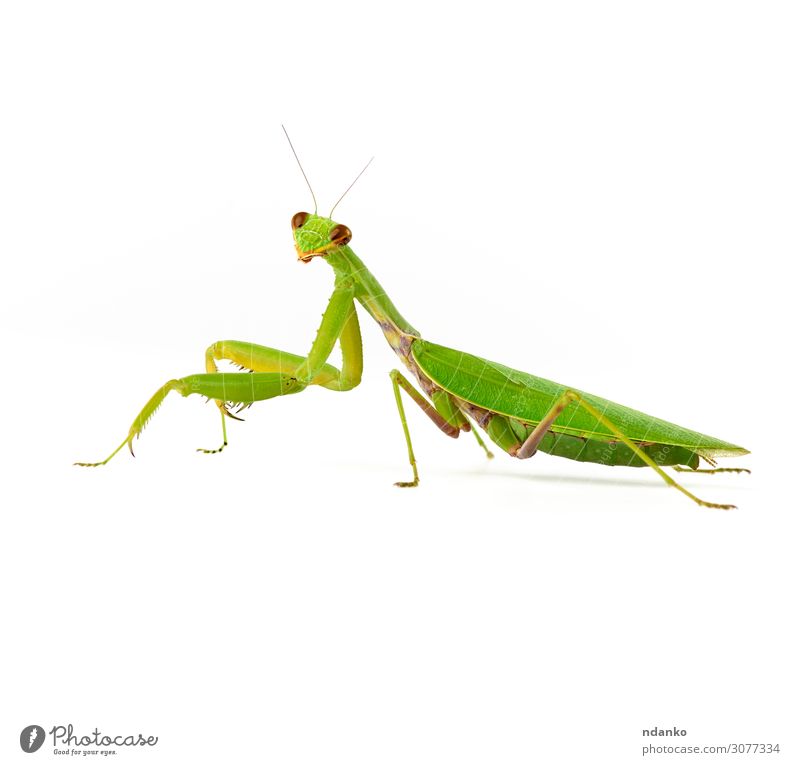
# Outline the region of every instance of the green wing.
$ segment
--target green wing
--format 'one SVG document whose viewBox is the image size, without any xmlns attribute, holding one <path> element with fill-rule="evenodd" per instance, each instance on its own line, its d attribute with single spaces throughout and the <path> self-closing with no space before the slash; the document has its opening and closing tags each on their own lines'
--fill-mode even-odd
<svg viewBox="0 0 800 765">
<path fill-rule="evenodd" d="M 573 390 L 604 414 L 633 441 L 681 446 L 711 458 L 718 456 L 737 456 L 750 453 L 742 447 L 673 424 L 571 387 L 518 371 L 479 357 L 422 340 L 416 340 L 412 347 L 413 357 L 427 376 L 446 391 L 477 406 L 529 423 L 538 423 L 566 390 Z M 556 432 L 603 440 L 614 440 L 614 434 L 576 403 L 572 403 L 562 413 L 551 429 Z"/>
</svg>

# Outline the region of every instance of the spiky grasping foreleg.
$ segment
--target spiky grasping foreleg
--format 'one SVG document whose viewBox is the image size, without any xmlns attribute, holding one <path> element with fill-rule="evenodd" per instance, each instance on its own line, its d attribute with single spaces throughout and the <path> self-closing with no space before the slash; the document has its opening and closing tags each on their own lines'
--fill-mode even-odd
<svg viewBox="0 0 800 765">
<path fill-rule="evenodd" d="M 176 390 L 184 396 L 198 393 L 216 401 L 222 413 L 223 445 L 215 450 L 200 449 L 207 454 L 221 451 L 227 443 L 225 416 L 233 416 L 229 410 L 231 404 L 247 406 L 257 401 L 301 391 L 309 385 L 318 385 L 340 391 L 349 390 L 360 382 L 363 365 L 360 330 L 353 300 L 353 284 L 343 283 L 335 287 L 309 355 L 304 357 L 261 346 L 235 341 L 225 341 L 211 345 L 206 354 L 207 373 L 167 381 L 150 399 L 134 421 L 125 439 L 104 461 L 92 463 L 78 462 L 80 466 L 103 466 L 127 444 L 133 454 L 132 443 L 171 390 Z M 251 373 L 226 373 L 217 371 L 215 360 L 225 358 L 255 371 Z M 341 345 L 343 362 L 341 371 L 326 363 L 338 339 Z"/>
<path fill-rule="evenodd" d="M 215 373 L 213 374 L 199 374 L 168 381 L 152 396 L 134 420 L 124 441 L 103 461 L 94 463 L 76 462 L 75 465 L 91 467 L 104 465 L 127 444 L 133 455 L 132 442 L 139 435 L 170 391 L 176 391 L 185 397 L 196 393 L 212 399 L 243 404 L 298 392 L 307 386 L 290 376 L 278 373 L 256 373 L 252 374 L 230 373 Z"/>
</svg>

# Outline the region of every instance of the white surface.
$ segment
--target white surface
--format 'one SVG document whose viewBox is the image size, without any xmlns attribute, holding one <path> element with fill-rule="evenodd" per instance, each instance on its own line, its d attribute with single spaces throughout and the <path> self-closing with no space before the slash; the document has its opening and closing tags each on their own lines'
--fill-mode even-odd
<svg viewBox="0 0 800 765">
<path fill-rule="evenodd" d="M 447 10 L 437 3 L 386 7 L 314 2 L 297 5 L 37 4 L 5 6 L 0 24 L 3 282 L 2 578 L 4 619 L 0 761 L 19 760 L 18 731 L 30 724 L 160 736 L 155 750 L 121 752 L 126 762 L 425 763 L 627 763 L 641 760 L 642 728 L 685 727 L 687 744 L 781 743 L 787 764 L 797 757 L 795 388 L 796 298 L 798 136 L 796 20 L 790 4 L 620 3 Z M 122 438 L 139 407 L 168 378 L 202 370 L 203 350 L 218 338 L 250 340 L 297 352 L 308 350 L 332 284 L 328 267 L 296 263 L 288 220 L 311 202 L 279 127 L 286 122 L 325 212 L 372 154 L 378 158 L 336 212 L 354 232 L 353 247 L 424 336 L 608 397 L 751 448 L 753 476 L 686 477 L 702 497 L 740 505 L 731 513 L 698 509 L 649 472 L 588 466 L 545 456 L 520 464 L 503 455 L 488 464 L 470 438 L 446 440 L 415 410 L 409 414 L 423 482 L 415 492 L 392 487 L 409 472 L 387 372 L 397 364 L 376 327 L 364 316 L 365 372 L 362 386 L 345 395 L 318 390 L 256 406 L 230 428 L 230 450 L 209 458 L 193 451 L 219 442 L 216 412 L 200 400 L 169 398 L 129 456 L 90 472 L 70 462 L 103 458 Z M 37 757 L 56 760 L 49 742 Z"/>
</svg>

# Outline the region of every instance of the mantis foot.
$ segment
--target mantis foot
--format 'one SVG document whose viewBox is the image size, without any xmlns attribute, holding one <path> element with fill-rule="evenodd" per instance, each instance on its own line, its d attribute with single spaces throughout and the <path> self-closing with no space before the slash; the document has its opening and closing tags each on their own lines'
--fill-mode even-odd
<svg viewBox="0 0 800 765">
<path fill-rule="evenodd" d="M 228 445 L 228 441 L 224 441 L 222 445 L 216 449 L 210 450 L 212 449 L 197 448 L 196 451 L 201 453 L 208 454 L 216 454 L 222 452 L 224 448 Z"/>
<path fill-rule="evenodd" d="M 93 467 L 101 466 L 106 464 L 127 444 L 131 453 L 131 455 L 135 457 L 133 450 L 132 443 L 133 438 L 138 435 L 138 431 L 130 432 L 128 438 L 124 441 L 103 461 L 93 463 L 77 462 L 73 463 L 74 466 Z"/>
<path fill-rule="evenodd" d="M 236 417 L 229 412 L 225 403 L 217 401 L 217 405 L 221 413 L 221 419 L 223 442 L 221 446 L 216 449 L 209 449 L 199 448 L 195 451 L 206 454 L 216 454 L 222 452 L 224 448 L 228 445 L 227 437 L 226 416 L 238 420 L 242 421 L 241 418 Z"/>
<path fill-rule="evenodd" d="M 697 473 L 704 474 L 729 473 L 740 473 L 751 474 L 751 470 L 744 468 L 725 468 L 703 469 L 697 469 L 685 468 L 678 466 L 673 466 L 673 469 L 677 472 Z"/>
<path fill-rule="evenodd" d="M 724 504 L 712 503 L 701 500 L 697 500 L 697 503 L 701 506 L 710 508 L 714 509 L 729 510 L 737 509 L 737 506 L 729 504 Z"/>
</svg>

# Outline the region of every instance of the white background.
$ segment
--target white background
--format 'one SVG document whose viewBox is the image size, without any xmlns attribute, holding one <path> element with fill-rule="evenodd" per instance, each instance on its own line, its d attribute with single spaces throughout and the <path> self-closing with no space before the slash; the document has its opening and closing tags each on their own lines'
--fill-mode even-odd
<svg viewBox="0 0 800 765">
<path fill-rule="evenodd" d="M 0 19 L 2 282 L 2 678 L 0 761 L 27 761 L 16 743 L 22 726 L 73 723 L 77 732 L 159 735 L 157 748 L 118 753 L 128 763 L 629 763 L 641 761 L 642 728 L 686 728 L 685 744 L 780 743 L 780 762 L 798 762 L 797 687 L 796 275 L 798 182 L 797 23 L 790 3 L 716 3 L 360 4 L 336 3 L 6 3 Z M 413 492 L 391 486 L 410 473 L 387 372 L 398 363 L 366 315 L 364 384 L 346 396 L 319 389 L 255 406 L 229 430 L 231 445 L 223 455 L 199 456 L 194 448 L 219 444 L 217 412 L 201 399 L 170 397 L 129 454 L 95 471 L 71 467 L 72 461 L 102 459 L 123 438 L 138 409 L 165 379 L 203 370 L 203 350 L 214 340 L 236 338 L 306 353 L 332 285 L 325 263 L 297 264 L 288 221 L 311 201 L 279 126 L 287 125 L 326 213 L 371 154 L 378 157 L 335 215 L 354 230 L 353 247 L 424 336 L 590 391 L 751 448 L 753 476 L 686 476 L 685 483 L 704 498 L 738 504 L 732 512 L 699 509 L 648 471 L 584 465 L 554 458 L 485 460 L 471 439 L 445 440 L 418 411 L 408 410 L 423 483 Z M 50 741 L 35 757 L 55 760 Z"/>
</svg>

